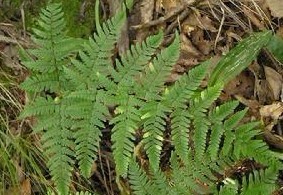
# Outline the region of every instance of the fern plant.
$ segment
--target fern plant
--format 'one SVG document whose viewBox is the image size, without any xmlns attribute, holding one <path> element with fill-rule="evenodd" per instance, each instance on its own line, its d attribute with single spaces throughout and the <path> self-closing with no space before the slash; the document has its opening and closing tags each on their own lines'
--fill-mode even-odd
<svg viewBox="0 0 283 195">
<path fill-rule="evenodd" d="M 91 176 L 91 169 L 99 151 L 102 132 L 106 124 L 112 125 L 111 136 L 113 155 L 116 166 L 117 183 L 119 187 L 119 178 L 129 176 L 134 193 L 139 194 L 150 194 L 157 192 L 164 194 L 186 194 L 190 192 L 201 192 L 200 184 L 207 185 L 207 190 L 203 192 L 225 192 L 239 188 L 229 185 L 217 185 L 228 179 L 222 171 L 245 158 L 253 159 L 265 166 L 272 166 L 272 170 L 258 173 L 252 185 L 256 185 L 262 181 L 273 181 L 279 168 L 278 162 L 263 141 L 253 139 L 260 133 L 256 129 L 257 123 L 238 124 L 247 110 L 232 113 L 237 106 L 237 102 L 229 102 L 212 110 L 211 107 L 223 88 L 223 80 L 218 81 L 214 79 L 205 90 L 199 86 L 207 75 L 209 61 L 198 66 L 183 76 L 171 86 L 166 86 L 166 80 L 179 56 L 180 46 L 178 33 L 175 33 L 175 38 L 172 44 L 165 48 L 161 46 L 163 36 L 162 32 L 147 38 L 143 43 L 133 46 L 121 57 L 114 60 L 113 49 L 119 37 L 121 29 L 126 19 L 126 9 L 132 7 L 133 1 L 129 0 L 122 4 L 114 17 L 101 24 L 98 15 L 99 1 L 96 1 L 96 33 L 88 41 L 67 37 L 64 19 L 60 4 L 51 4 L 43 9 L 38 22 L 39 28 L 34 29 L 34 42 L 38 44 L 38 48 L 28 50 L 29 55 L 25 55 L 23 62 L 31 71 L 31 76 L 21 85 L 25 90 L 32 93 L 35 98 L 31 100 L 22 113 L 22 117 L 36 116 L 37 121 L 34 127 L 34 132 L 40 133 L 45 153 L 49 157 L 48 166 L 57 189 L 60 194 L 68 194 L 73 169 L 77 161 L 81 175 L 87 177 Z M 160 160 L 163 146 L 164 134 L 170 126 L 171 140 L 175 150 L 172 156 L 171 165 L 172 171 L 169 178 L 160 170 Z M 149 160 L 151 175 L 147 176 L 133 159 L 136 144 L 135 135 L 138 130 L 142 130 L 143 138 L 138 145 L 142 145 Z M 251 41 L 251 47 L 257 45 L 255 53 L 268 41 L 269 33 L 259 33 L 244 42 L 248 48 Z M 238 61 L 228 60 L 230 64 L 224 71 L 229 72 L 228 68 L 237 63 L 238 71 L 245 66 L 240 66 Z M 247 192 L 250 180 L 243 180 L 242 189 Z M 221 181 L 215 177 L 216 172 L 223 176 Z M 219 75 L 220 68 L 211 75 Z M 224 58 L 221 67 L 228 61 Z M 262 179 L 263 175 L 267 175 L 267 180 Z M 238 48 L 237 56 L 242 55 Z M 251 57 L 246 54 L 244 60 Z M 115 107 L 113 112 L 108 108 Z M 231 58 L 232 53 L 225 58 Z M 260 153 L 253 153 L 256 149 Z"/>
</svg>

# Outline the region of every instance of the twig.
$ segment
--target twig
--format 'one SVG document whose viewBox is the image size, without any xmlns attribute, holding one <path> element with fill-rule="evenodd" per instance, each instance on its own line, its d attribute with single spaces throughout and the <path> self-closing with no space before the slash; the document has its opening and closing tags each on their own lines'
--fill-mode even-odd
<svg viewBox="0 0 283 195">
<path fill-rule="evenodd" d="M 186 6 L 182 6 L 182 7 L 176 9 L 171 12 L 165 16 L 164 17 L 160 17 L 159 19 L 151 21 L 147 23 L 142 24 L 133 26 L 131 28 L 135 30 L 141 29 L 143 28 L 147 28 L 158 25 L 162 24 L 173 18 L 182 12 L 186 9 Z"/>
</svg>

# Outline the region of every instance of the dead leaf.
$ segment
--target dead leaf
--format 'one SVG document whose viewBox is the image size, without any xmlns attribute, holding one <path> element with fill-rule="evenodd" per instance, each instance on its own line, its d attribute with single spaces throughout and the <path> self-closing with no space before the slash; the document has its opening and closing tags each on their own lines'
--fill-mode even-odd
<svg viewBox="0 0 283 195">
<path fill-rule="evenodd" d="M 162 0 L 161 4 L 165 11 L 165 13 L 171 12 L 172 11 L 181 5 L 181 1 L 179 0 Z"/>
<path fill-rule="evenodd" d="M 30 180 L 31 179 L 27 178 L 21 183 L 21 195 L 31 195 L 31 185 Z"/>
<path fill-rule="evenodd" d="M 282 88 L 283 79 L 281 75 L 273 69 L 269 67 L 265 66 L 264 65 L 264 70 L 267 82 L 268 82 L 272 92 L 274 92 L 273 93 L 275 100 L 279 100 Z"/>
<path fill-rule="evenodd" d="M 271 14 L 275 17 L 283 17 L 283 1 L 281 0 L 267 0 L 267 3 L 271 11 Z"/>
<path fill-rule="evenodd" d="M 281 102 L 277 102 L 275 103 L 274 103 L 270 105 L 262 106 L 264 107 L 260 108 L 260 113 L 261 117 L 269 117 L 273 119 L 274 120 L 278 120 L 281 115 L 282 115 L 283 111 L 283 103 Z"/>
</svg>

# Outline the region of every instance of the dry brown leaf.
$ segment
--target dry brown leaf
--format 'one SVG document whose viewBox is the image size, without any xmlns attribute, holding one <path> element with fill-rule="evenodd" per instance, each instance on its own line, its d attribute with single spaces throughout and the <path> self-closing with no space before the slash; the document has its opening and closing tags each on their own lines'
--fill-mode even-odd
<svg viewBox="0 0 283 195">
<path fill-rule="evenodd" d="M 166 13 L 170 12 L 176 8 L 181 5 L 181 0 L 162 0 L 162 2 L 161 2 L 163 9 L 164 7 L 165 13 Z"/>
<path fill-rule="evenodd" d="M 281 75 L 273 69 L 269 67 L 265 66 L 264 65 L 264 69 L 267 82 L 268 82 L 272 92 L 274 92 L 273 93 L 275 100 L 279 100 L 282 88 L 283 79 Z"/>
<path fill-rule="evenodd" d="M 260 108 L 260 113 L 261 117 L 269 117 L 275 120 L 279 120 L 277 119 L 282 115 L 283 111 L 283 103 L 281 102 L 278 102 L 274 103 L 270 105 L 262 106 L 264 107 Z"/>
<path fill-rule="evenodd" d="M 21 195 L 31 195 L 31 186 L 30 179 L 28 178 L 24 180 L 21 184 Z"/>
<path fill-rule="evenodd" d="M 275 17 L 283 17 L 283 1 L 281 0 L 267 0 L 267 3 L 271 11 L 271 14 Z"/>
</svg>

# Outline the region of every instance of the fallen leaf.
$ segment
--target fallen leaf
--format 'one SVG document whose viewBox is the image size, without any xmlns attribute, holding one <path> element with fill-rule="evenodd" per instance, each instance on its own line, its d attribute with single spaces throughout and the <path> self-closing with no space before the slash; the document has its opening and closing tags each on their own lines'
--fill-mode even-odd
<svg viewBox="0 0 283 195">
<path fill-rule="evenodd" d="M 279 100 L 282 88 L 283 79 L 281 75 L 273 69 L 269 67 L 265 66 L 264 65 L 264 70 L 267 82 L 268 82 L 272 92 L 274 92 L 273 93 L 275 100 Z"/>
<path fill-rule="evenodd" d="M 261 117 L 269 117 L 275 120 L 279 120 L 277 119 L 282 115 L 283 111 L 283 102 L 277 102 L 275 103 L 274 103 L 270 105 L 262 106 L 264 107 L 260 108 L 260 113 Z"/>
<path fill-rule="evenodd" d="M 267 0 L 267 3 L 271 11 L 271 14 L 275 17 L 283 17 L 283 1 L 281 0 Z"/>
<path fill-rule="evenodd" d="M 27 178 L 21 183 L 21 195 L 31 195 L 31 185 L 30 180 L 31 179 Z"/>
</svg>

